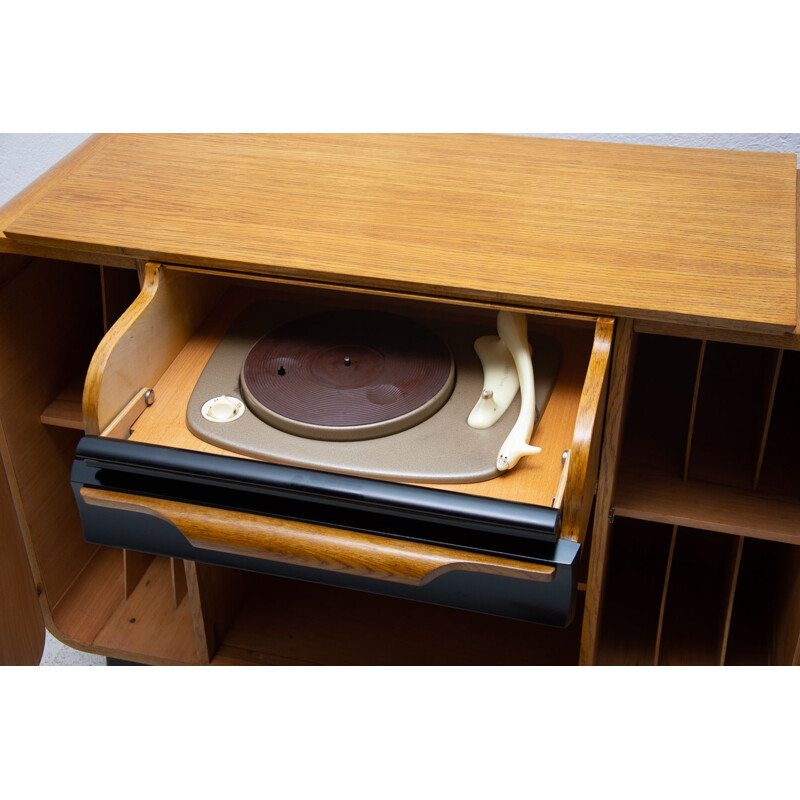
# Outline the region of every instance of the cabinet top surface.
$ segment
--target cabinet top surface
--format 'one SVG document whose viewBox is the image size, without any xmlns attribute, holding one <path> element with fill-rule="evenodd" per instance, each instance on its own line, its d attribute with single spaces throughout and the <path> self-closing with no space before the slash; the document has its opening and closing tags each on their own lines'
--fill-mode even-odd
<svg viewBox="0 0 800 800">
<path fill-rule="evenodd" d="M 378 287 L 451 298 L 468 298 L 651 318 L 770 329 L 793 328 L 796 323 L 796 164 L 794 155 L 607 144 L 494 135 L 406 134 L 309 135 L 287 134 L 109 134 L 98 139 L 45 186 L 5 227 L 8 242 L 132 256 L 200 266 L 228 268 L 353 286 Z"/>
</svg>

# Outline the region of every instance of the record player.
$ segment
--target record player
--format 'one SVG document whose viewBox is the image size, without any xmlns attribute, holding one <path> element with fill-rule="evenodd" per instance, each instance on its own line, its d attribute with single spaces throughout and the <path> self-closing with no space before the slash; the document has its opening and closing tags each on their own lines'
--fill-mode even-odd
<svg viewBox="0 0 800 800">
<path fill-rule="evenodd" d="M 604 393 L 611 323 L 602 319 L 477 303 L 439 303 L 389 292 L 367 292 L 217 275 L 149 263 L 142 294 L 101 343 L 90 368 L 83 400 L 88 435 L 78 447 L 71 477 L 87 541 L 562 626 L 569 624 L 574 612 L 582 536 L 588 519 L 598 454 L 595 425 Z"/>
</svg>

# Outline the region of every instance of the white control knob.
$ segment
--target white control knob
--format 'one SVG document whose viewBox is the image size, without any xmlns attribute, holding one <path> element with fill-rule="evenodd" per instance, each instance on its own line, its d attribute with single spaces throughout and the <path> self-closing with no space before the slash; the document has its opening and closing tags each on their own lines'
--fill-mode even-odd
<svg viewBox="0 0 800 800">
<path fill-rule="evenodd" d="M 244 412 L 244 404 L 240 399 L 228 396 L 220 396 L 208 400 L 202 407 L 201 412 L 204 418 L 213 422 L 227 422 L 232 421 L 240 417 Z"/>
</svg>

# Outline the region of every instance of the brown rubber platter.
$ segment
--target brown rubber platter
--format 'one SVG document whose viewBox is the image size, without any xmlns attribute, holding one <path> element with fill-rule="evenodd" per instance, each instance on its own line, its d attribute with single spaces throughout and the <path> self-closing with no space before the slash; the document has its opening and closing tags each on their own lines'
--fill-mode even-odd
<svg viewBox="0 0 800 800">
<path fill-rule="evenodd" d="M 309 438 L 333 441 L 353 441 L 378 438 L 413 427 L 439 410 L 449 398 L 454 384 L 455 364 L 449 349 L 442 339 L 425 326 L 411 319 L 386 312 L 366 310 L 332 310 L 298 318 L 269 332 L 256 343 L 245 358 L 240 379 L 242 392 L 248 408 L 265 422 L 285 432 Z"/>
</svg>

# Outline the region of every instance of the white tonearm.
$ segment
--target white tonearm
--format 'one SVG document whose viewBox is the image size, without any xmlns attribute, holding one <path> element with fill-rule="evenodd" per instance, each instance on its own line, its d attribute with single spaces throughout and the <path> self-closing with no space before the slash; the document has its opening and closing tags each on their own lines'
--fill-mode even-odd
<svg viewBox="0 0 800 800">
<path fill-rule="evenodd" d="M 517 370 L 519 380 L 521 405 L 517 420 L 499 451 L 496 465 L 498 470 L 502 471 L 513 468 L 523 456 L 541 452 L 541 448 L 529 445 L 535 421 L 535 391 L 531 352 L 527 336 L 527 318 L 524 314 L 502 311 L 498 313 L 497 326 L 499 336 L 510 352 Z"/>
</svg>

